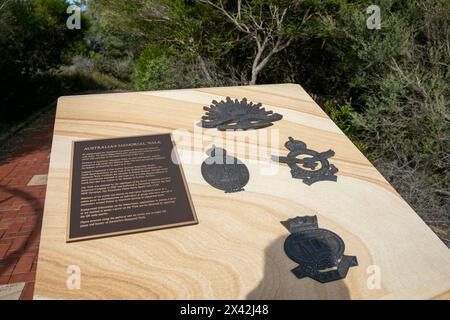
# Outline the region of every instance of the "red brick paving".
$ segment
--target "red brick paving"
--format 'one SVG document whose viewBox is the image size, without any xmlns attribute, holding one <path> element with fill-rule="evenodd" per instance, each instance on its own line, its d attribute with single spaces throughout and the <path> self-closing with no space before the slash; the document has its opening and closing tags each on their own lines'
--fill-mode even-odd
<svg viewBox="0 0 450 320">
<path fill-rule="evenodd" d="M 33 295 L 42 217 L 46 186 L 26 186 L 30 179 L 36 174 L 47 174 L 53 129 L 53 121 L 47 121 L 49 123 L 40 128 L 34 128 L 30 137 L 26 139 L 21 148 L 6 160 L 0 163 L 0 285 L 19 282 L 27 282 L 20 299 L 32 299 Z"/>
</svg>

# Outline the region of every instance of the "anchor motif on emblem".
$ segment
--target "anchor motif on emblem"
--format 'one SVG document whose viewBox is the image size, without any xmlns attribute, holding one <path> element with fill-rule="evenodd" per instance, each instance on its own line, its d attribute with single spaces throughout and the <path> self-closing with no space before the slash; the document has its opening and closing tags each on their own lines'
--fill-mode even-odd
<svg viewBox="0 0 450 320">
<path fill-rule="evenodd" d="M 358 264 L 356 256 L 350 256 L 344 255 L 345 247 L 344 241 L 335 233 L 326 229 L 322 229 L 318 227 L 317 216 L 304 216 L 290 219 L 281 222 L 291 233 L 285 241 L 284 248 L 286 255 L 292 260 L 300 265 L 291 271 L 300 279 L 305 277 L 309 277 L 322 283 L 329 282 L 345 278 L 350 267 L 357 266 Z"/>
<path fill-rule="evenodd" d="M 290 152 L 285 156 L 278 157 L 273 155 L 271 160 L 282 163 L 287 163 L 291 170 L 291 174 L 293 178 L 301 179 L 305 184 L 310 185 L 316 182 L 326 180 L 333 181 L 337 181 L 337 176 L 334 174 L 338 172 L 338 170 L 334 165 L 329 163 L 328 159 L 336 154 L 332 149 L 324 152 L 318 152 L 308 148 L 304 142 L 299 140 L 294 140 L 291 136 L 285 144 L 285 146 Z M 304 155 L 308 156 L 302 158 L 300 158 Z"/>
</svg>

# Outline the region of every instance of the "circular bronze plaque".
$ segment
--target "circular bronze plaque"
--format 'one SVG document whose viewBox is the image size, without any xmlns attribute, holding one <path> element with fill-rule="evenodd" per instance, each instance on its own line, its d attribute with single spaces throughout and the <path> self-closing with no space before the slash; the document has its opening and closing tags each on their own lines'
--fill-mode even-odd
<svg viewBox="0 0 450 320">
<path fill-rule="evenodd" d="M 226 155 L 226 150 L 214 147 L 208 151 L 209 157 L 202 163 L 201 170 L 202 175 L 206 181 L 212 186 L 218 189 L 223 190 L 226 192 L 231 192 L 244 191 L 243 187 L 249 182 L 249 172 L 245 164 L 238 159 L 237 158 Z M 220 151 L 220 155 L 218 157 L 216 151 Z"/>
</svg>

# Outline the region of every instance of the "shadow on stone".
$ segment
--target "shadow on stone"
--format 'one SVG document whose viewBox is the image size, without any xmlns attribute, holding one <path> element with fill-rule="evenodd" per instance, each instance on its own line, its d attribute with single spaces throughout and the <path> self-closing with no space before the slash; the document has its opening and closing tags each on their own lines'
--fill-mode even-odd
<svg viewBox="0 0 450 320">
<path fill-rule="evenodd" d="M 263 278 L 258 285 L 247 295 L 247 299 L 314 299 L 334 299 L 345 300 L 350 299 L 350 293 L 343 279 L 325 283 L 321 283 L 312 279 L 307 277 L 299 279 L 290 271 L 299 265 L 287 257 L 284 250 L 284 245 L 285 237 L 279 237 L 268 246 L 265 250 L 264 272 Z"/>
</svg>

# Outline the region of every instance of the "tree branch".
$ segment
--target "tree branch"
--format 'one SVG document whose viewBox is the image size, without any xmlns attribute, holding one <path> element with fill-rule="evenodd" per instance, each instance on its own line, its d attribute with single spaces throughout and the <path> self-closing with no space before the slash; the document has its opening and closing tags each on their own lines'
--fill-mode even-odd
<svg viewBox="0 0 450 320">
<path fill-rule="evenodd" d="M 290 45 L 293 37 L 284 37 L 283 32 L 284 23 L 289 7 L 282 9 L 275 5 L 268 6 L 270 16 L 269 21 L 264 21 L 263 4 L 259 4 L 259 12 L 255 14 L 252 10 L 251 5 L 246 2 L 247 10 L 242 11 L 242 0 L 237 0 L 237 14 L 230 13 L 224 8 L 223 1 L 221 0 L 217 4 L 209 0 L 198 0 L 201 2 L 209 5 L 218 10 L 235 25 L 238 30 L 245 33 L 255 40 L 256 48 L 256 52 L 252 66 L 252 75 L 249 84 L 255 84 L 257 79 L 258 74 L 267 64 L 273 55 L 281 51 Z M 243 19 L 243 14 L 246 17 Z"/>
<path fill-rule="evenodd" d="M 9 2 L 11 1 L 9 0 L 4 0 L 3 3 L 0 4 L 0 12 L 8 3 Z"/>
<path fill-rule="evenodd" d="M 238 2 L 239 7 L 238 9 L 238 13 L 237 17 L 234 17 L 226 11 L 227 10 L 223 7 L 223 3 L 224 2 L 220 1 L 220 6 L 208 0 L 199 0 L 200 2 L 211 5 L 213 7 L 221 11 L 237 28 L 241 31 L 245 33 L 250 34 L 251 32 L 247 25 L 244 24 L 239 22 L 240 18 L 236 18 L 241 15 L 240 14 L 241 8 L 240 10 L 241 1 Z"/>
</svg>

